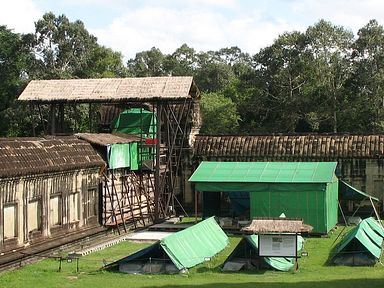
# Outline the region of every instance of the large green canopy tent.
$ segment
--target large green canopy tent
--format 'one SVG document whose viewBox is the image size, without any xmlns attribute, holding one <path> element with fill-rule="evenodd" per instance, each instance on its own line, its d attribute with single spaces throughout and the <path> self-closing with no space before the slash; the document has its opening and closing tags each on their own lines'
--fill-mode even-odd
<svg viewBox="0 0 384 288">
<path fill-rule="evenodd" d="M 327 233 L 337 224 L 338 198 L 338 180 L 335 174 L 337 162 L 211 162 L 203 161 L 189 179 L 195 186 L 195 190 L 203 193 L 203 216 L 206 217 L 217 213 L 217 209 L 211 208 L 219 203 L 212 195 L 216 192 L 225 192 L 229 193 L 248 192 L 250 200 L 250 218 L 259 217 L 278 217 L 283 210 L 288 218 L 302 218 L 305 222 L 313 227 L 313 233 Z"/>
<path fill-rule="evenodd" d="M 192 267 L 209 259 L 224 249 L 229 244 L 229 239 L 215 220 L 213 216 L 184 230 L 183 230 L 170 235 L 148 247 L 106 266 L 106 268 L 118 267 L 119 271 L 127 273 L 137 274 L 150 273 L 174 273 Z"/>
<path fill-rule="evenodd" d="M 332 262 L 339 265 L 354 266 L 367 266 L 374 265 L 381 255 L 384 236 L 384 232 L 383 228 L 374 218 L 370 217 L 365 219 L 361 222 L 344 236 L 339 243 L 333 250 L 331 254 L 331 258 Z"/>
<path fill-rule="evenodd" d="M 258 241 L 258 235 L 245 235 L 242 239 L 225 261 L 222 266 L 223 271 L 255 270 L 274 269 L 281 271 L 288 271 L 294 269 L 294 263 L 295 259 L 290 257 L 263 257 L 259 256 Z M 302 249 L 304 240 L 301 235 L 297 235 L 297 251 L 300 251 Z"/>
</svg>

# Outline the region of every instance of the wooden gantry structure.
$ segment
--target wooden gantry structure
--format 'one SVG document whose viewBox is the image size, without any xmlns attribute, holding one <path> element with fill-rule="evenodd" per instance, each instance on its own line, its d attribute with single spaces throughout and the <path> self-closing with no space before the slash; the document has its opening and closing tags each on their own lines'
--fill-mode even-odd
<svg viewBox="0 0 384 288">
<path fill-rule="evenodd" d="M 183 208 L 176 194 L 182 194 L 188 175 L 184 175 L 184 168 L 190 160 L 194 136 L 199 130 L 201 123 L 199 112 L 199 103 L 200 93 L 192 77 L 147 77 L 143 78 L 122 78 L 51 80 L 32 80 L 17 100 L 30 102 L 33 111 L 41 111 L 41 105 L 50 105 L 50 120 L 46 128 L 50 134 L 54 135 L 63 133 L 65 105 L 74 106 L 81 104 L 87 104 L 90 117 L 89 123 L 94 126 L 91 115 L 97 106 L 100 112 L 99 131 L 106 134 L 94 133 L 78 133 L 77 137 L 90 143 L 108 163 L 109 146 L 113 145 L 136 142 L 140 149 L 149 149 L 151 163 L 147 163 L 134 170 L 127 167 L 112 168 L 108 167 L 100 172 L 102 180 L 102 220 L 104 225 L 122 227 L 126 230 L 126 224 L 131 224 L 135 227 L 163 219 L 175 213 L 176 207 L 183 212 Z M 132 107 L 146 107 L 145 111 L 151 111 L 156 119 L 156 124 L 151 141 L 147 141 L 147 135 L 140 134 L 132 135 L 114 135 L 109 133 L 110 122 L 123 110 Z"/>
</svg>

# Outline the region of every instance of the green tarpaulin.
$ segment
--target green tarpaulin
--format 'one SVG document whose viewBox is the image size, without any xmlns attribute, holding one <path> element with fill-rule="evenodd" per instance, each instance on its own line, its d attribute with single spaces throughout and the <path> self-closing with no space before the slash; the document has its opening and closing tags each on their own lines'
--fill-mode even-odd
<svg viewBox="0 0 384 288">
<path fill-rule="evenodd" d="M 341 265 L 350 265 L 354 266 L 369 265 L 373 265 L 381 256 L 384 233 L 383 229 L 377 221 L 370 217 L 370 218 L 365 219 L 345 235 L 340 242 L 332 252 L 332 259 L 334 263 Z"/>
<path fill-rule="evenodd" d="M 189 180 L 195 184 L 195 190 L 203 192 L 203 210 L 204 216 L 211 216 L 204 212 L 215 211 L 210 205 L 218 205 L 204 200 L 204 192 L 248 192 L 250 200 L 250 218 L 259 217 L 278 217 L 283 210 L 289 218 L 302 218 L 304 222 L 314 227 L 312 233 L 327 233 L 337 224 L 338 198 L 338 181 L 335 175 L 336 162 L 209 162 L 203 161 L 192 175 Z"/>
<path fill-rule="evenodd" d="M 172 260 L 176 267 L 180 269 L 193 267 L 194 266 L 205 261 L 205 259 L 212 257 L 221 251 L 228 245 L 229 241 L 228 237 L 216 222 L 213 216 L 191 227 L 163 238 L 160 243 L 163 248 Z"/>
<path fill-rule="evenodd" d="M 223 271 L 232 271 L 256 269 L 262 269 L 273 268 L 280 271 L 288 271 L 294 268 L 294 258 L 286 257 L 260 257 L 258 247 L 258 235 L 247 235 L 242 239 L 225 261 L 222 267 Z M 299 234 L 297 237 L 297 251 L 301 250 L 303 246 L 304 240 Z"/>
<path fill-rule="evenodd" d="M 110 169 L 125 168 L 130 167 L 131 163 L 130 158 L 130 144 L 114 144 L 108 146 L 108 164 Z"/>
<path fill-rule="evenodd" d="M 113 133 L 138 134 L 144 135 L 146 137 L 151 138 L 155 138 L 156 130 L 156 119 L 154 113 L 150 111 L 140 108 L 133 108 L 126 110 L 118 115 L 115 120 L 111 123 Z"/>
<path fill-rule="evenodd" d="M 131 170 L 138 170 L 141 163 L 140 162 L 139 147 L 137 142 L 133 142 L 131 143 L 119 144 L 115 144 L 109 145 L 107 150 L 108 152 L 108 165 L 110 169 L 127 168 Z"/>
<path fill-rule="evenodd" d="M 371 198 L 372 200 L 379 201 L 379 199 L 364 192 L 363 192 L 356 188 L 341 180 L 340 181 L 340 189 L 341 196 L 343 200 L 362 200 Z"/>
<path fill-rule="evenodd" d="M 335 177 L 334 172 L 336 168 L 337 162 L 213 162 L 203 161 L 190 178 L 189 181 L 196 183 L 197 188 L 202 183 L 212 182 L 225 183 L 232 182 L 239 183 L 327 183 L 332 182 Z"/>
<path fill-rule="evenodd" d="M 227 236 L 216 222 L 213 216 L 201 222 L 183 230 L 170 235 L 157 242 L 152 245 L 122 259 L 108 265 L 106 268 L 118 266 L 120 270 L 129 273 L 158 273 L 170 271 L 177 271 L 189 268 L 208 260 L 220 252 L 229 244 L 229 240 Z M 170 263 L 174 268 L 169 267 Z"/>
</svg>

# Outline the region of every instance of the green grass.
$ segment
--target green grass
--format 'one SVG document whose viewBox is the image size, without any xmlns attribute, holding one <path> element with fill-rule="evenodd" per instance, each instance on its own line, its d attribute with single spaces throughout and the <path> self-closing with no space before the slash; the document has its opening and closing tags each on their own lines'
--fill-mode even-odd
<svg viewBox="0 0 384 288">
<path fill-rule="evenodd" d="M 198 287 L 265 287 L 269 288 L 278 287 L 296 288 L 305 287 L 315 288 L 320 287 L 370 287 L 384 287 L 384 266 L 378 264 L 374 267 L 357 267 L 329 266 L 325 265 L 329 255 L 329 251 L 337 235 L 342 229 L 338 230 L 328 238 L 308 238 L 305 244 L 305 249 L 309 255 L 299 259 L 299 270 L 295 272 L 283 272 L 271 271 L 232 273 L 223 273 L 219 271 L 219 267 L 236 245 L 240 239 L 239 237 L 230 237 L 230 246 L 210 261 L 190 269 L 188 274 L 166 275 L 131 275 L 100 270 L 104 261 L 111 262 L 129 254 L 149 244 L 143 243 L 124 242 L 104 250 L 80 258 L 79 266 L 80 272 L 76 274 L 76 263 L 62 263 L 62 271 L 58 272 L 59 262 L 53 259 L 47 259 L 17 270 L 0 274 L 0 287 L 90 287 L 94 288 L 101 287 L 105 288 L 120 287 Z"/>
</svg>

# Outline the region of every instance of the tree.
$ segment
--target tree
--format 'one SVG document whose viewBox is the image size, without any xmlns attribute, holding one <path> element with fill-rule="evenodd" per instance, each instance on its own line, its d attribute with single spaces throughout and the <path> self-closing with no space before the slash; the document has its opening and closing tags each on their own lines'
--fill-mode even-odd
<svg viewBox="0 0 384 288">
<path fill-rule="evenodd" d="M 236 105 L 232 101 L 232 100 L 219 93 L 203 93 L 201 101 L 201 110 L 203 122 L 200 132 L 203 134 L 232 134 L 236 131 L 238 126 L 238 122 L 240 119 L 236 109 Z"/>
<path fill-rule="evenodd" d="M 127 63 L 128 75 L 132 77 L 143 77 L 158 76 L 162 76 L 166 75 L 164 68 L 164 61 L 165 57 L 161 51 L 157 48 L 154 47 L 150 50 L 137 53 L 134 59 L 130 59 Z"/>
<path fill-rule="evenodd" d="M 127 71 L 123 64 L 123 57 L 120 52 L 116 52 L 111 49 L 104 46 L 97 46 L 92 52 L 89 57 L 86 67 L 83 72 L 87 77 L 92 78 L 105 78 L 124 77 L 127 75 Z"/>
<path fill-rule="evenodd" d="M 341 108 L 345 106 L 348 102 L 346 88 L 346 83 L 352 72 L 350 63 L 351 49 L 353 41 L 353 33 L 340 26 L 336 26 L 331 23 L 321 19 L 319 22 L 307 29 L 306 34 L 308 40 L 307 51 L 312 54 L 313 60 L 307 70 L 308 75 L 311 77 L 311 81 L 309 94 L 315 101 L 311 104 L 318 108 L 311 114 L 316 121 L 321 130 L 325 132 L 331 131 L 338 132 L 343 125 L 338 119 L 343 112 Z"/>
<path fill-rule="evenodd" d="M 196 71 L 198 67 L 198 56 L 195 50 L 187 45 L 188 44 L 183 44 L 182 46 L 176 49 L 174 53 L 165 57 L 165 64 L 164 64 L 167 74 L 175 76 L 188 76 L 195 75 Z"/>
<path fill-rule="evenodd" d="M 221 92 L 225 90 L 230 84 L 234 80 L 235 76 L 231 67 L 223 63 L 208 62 L 201 65 L 201 68 L 196 71 L 195 78 L 201 90 L 207 92 Z"/>
<path fill-rule="evenodd" d="M 25 44 L 24 38 L 21 35 L 14 33 L 5 26 L 0 26 L 0 132 L 1 136 L 7 136 L 10 127 L 9 116 L 12 112 L 14 100 L 20 92 L 26 81 L 27 65 L 31 57 L 28 48 Z"/>
<path fill-rule="evenodd" d="M 39 20 L 35 23 L 36 31 L 34 37 L 33 50 L 36 55 L 36 68 L 32 77 L 35 78 L 52 79 L 69 78 L 85 78 L 89 76 L 84 73 L 87 69 L 94 51 L 98 46 L 97 39 L 86 30 L 83 23 L 79 20 L 72 22 L 64 15 L 56 17 L 51 11 L 43 15 L 43 18 Z"/>
<path fill-rule="evenodd" d="M 360 131 L 365 132 L 368 130 L 375 132 L 383 132 L 384 128 L 384 48 L 384 31 L 383 26 L 379 25 L 376 20 L 371 20 L 365 26 L 358 31 L 358 37 L 353 46 L 353 61 L 355 69 L 351 79 L 351 83 L 350 88 L 352 97 L 354 97 L 353 108 L 354 122 Z"/>
<path fill-rule="evenodd" d="M 254 58 L 255 71 L 244 77 L 245 87 L 248 87 L 248 91 L 244 95 L 249 95 L 243 99 L 241 117 L 246 125 L 242 128 L 250 129 L 258 127 L 264 130 L 279 132 L 294 132 L 300 119 L 304 118 L 306 113 L 305 98 L 303 91 L 307 81 L 305 70 L 310 57 L 306 50 L 306 39 L 305 35 L 299 32 L 293 32 L 280 35 L 276 41 L 272 45 L 261 50 Z M 256 131 L 245 131 L 251 133 Z M 249 123 L 253 123 L 250 128 Z"/>
</svg>

